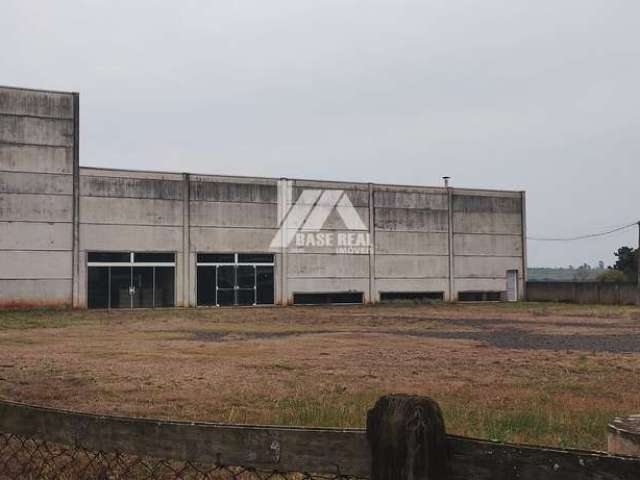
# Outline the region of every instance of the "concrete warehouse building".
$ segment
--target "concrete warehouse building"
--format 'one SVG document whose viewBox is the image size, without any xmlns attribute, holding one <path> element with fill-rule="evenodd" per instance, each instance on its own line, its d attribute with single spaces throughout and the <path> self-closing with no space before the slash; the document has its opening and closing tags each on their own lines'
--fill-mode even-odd
<svg viewBox="0 0 640 480">
<path fill-rule="evenodd" d="M 428 298 L 448 300 L 516 300 L 524 295 L 526 264 L 525 197 L 523 192 L 225 176 L 135 171 L 82 167 L 79 163 L 79 94 L 0 87 L 0 306 L 69 305 L 82 308 L 110 308 L 311 303 L 353 303 L 408 298 Z"/>
</svg>

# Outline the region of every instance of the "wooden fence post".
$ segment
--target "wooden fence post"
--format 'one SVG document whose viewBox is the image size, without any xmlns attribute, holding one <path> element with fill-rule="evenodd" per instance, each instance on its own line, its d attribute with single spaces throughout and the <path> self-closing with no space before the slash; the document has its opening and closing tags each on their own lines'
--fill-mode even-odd
<svg viewBox="0 0 640 480">
<path fill-rule="evenodd" d="M 367 414 L 367 437 L 371 451 L 371 480 L 446 480 L 449 476 L 449 454 L 444 422 L 440 408 L 432 398 L 406 395 L 390 395 L 381 397 Z"/>
<path fill-rule="evenodd" d="M 640 415 L 634 415 L 625 417 L 616 417 L 608 426 L 608 453 L 618 455 L 628 455 L 640 457 Z"/>
</svg>

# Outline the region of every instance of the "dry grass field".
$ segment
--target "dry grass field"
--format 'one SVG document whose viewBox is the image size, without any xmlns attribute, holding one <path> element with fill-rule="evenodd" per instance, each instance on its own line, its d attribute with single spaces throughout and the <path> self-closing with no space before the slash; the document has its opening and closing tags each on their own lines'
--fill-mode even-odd
<svg viewBox="0 0 640 480">
<path fill-rule="evenodd" d="M 528 304 L 480 304 L 476 305 L 406 305 L 115 311 L 0 311 L 0 398 L 91 412 L 149 417 L 211 421 L 328 426 L 363 426 L 366 411 L 380 394 L 401 392 L 430 395 L 443 406 L 448 431 L 464 435 L 517 442 L 604 449 L 606 422 L 616 414 L 640 413 L 640 308 Z"/>
</svg>

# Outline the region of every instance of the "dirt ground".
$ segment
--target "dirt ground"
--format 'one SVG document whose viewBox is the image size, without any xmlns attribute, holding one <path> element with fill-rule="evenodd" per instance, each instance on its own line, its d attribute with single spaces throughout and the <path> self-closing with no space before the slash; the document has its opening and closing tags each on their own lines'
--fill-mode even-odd
<svg viewBox="0 0 640 480">
<path fill-rule="evenodd" d="M 508 441 L 599 449 L 606 448 L 606 424 L 614 415 L 640 413 L 640 308 L 579 306 L 544 304 L 480 304 L 472 305 L 408 305 L 113 311 L 0 311 L 0 398 L 99 413 L 191 420 L 325 426 L 364 426 L 366 412 L 380 394 L 401 392 L 433 396 L 442 406 L 449 433 Z"/>
</svg>

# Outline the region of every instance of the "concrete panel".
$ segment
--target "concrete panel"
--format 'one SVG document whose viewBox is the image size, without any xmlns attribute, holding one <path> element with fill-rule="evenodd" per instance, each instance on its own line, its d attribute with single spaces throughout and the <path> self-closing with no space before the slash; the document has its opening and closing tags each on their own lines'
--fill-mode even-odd
<svg viewBox="0 0 640 480">
<path fill-rule="evenodd" d="M 522 260 L 518 257 L 468 257 L 456 256 L 454 261 L 455 265 L 455 277 L 502 278 L 506 278 L 506 272 L 509 270 L 518 270 L 521 277 L 522 273 Z"/>
<path fill-rule="evenodd" d="M 375 263 L 375 274 L 376 278 L 448 278 L 448 256 L 398 255 L 377 255 Z"/>
<path fill-rule="evenodd" d="M 303 179 L 293 179 L 294 183 L 294 188 L 313 189 L 330 189 L 354 191 L 363 191 L 367 192 L 369 187 L 369 183 L 355 182 L 334 181 Z"/>
<path fill-rule="evenodd" d="M 295 278 L 288 281 L 290 300 L 292 301 L 294 293 L 318 293 L 341 292 L 363 292 L 367 296 L 369 285 L 368 279 L 354 278 L 342 278 L 338 279 L 328 278 Z"/>
<path fill-rule="evenodd" d="M 4 280 L 0 279 L 0 308 L 22 307 L 26 308 L 31 307 L 71 304 L 71 284 L 70 280 L 53 280 L 49 279 L 33 280 Z"/>
<path fill-rule="evenodd" d="M 506 292 L 506 279 L 470 278 L 472 279 L 455 279 L 455 289 L 457 292 L 466 291 L 483 291 Z"/>
<path fill-rule="evenodd" d="M 521 223 L 521 216 L 519 213 L 515 214 L 469 213 L 456 213 L 454 216 L 454 233 L 479 233 L 486 234 L 488 233 L 521 235 L 522 226 Z"/>
<path fill-rule="evenodd" d="M 559 282 L 527 282 L 527 300 L 538 302 L 575 302 L 575 283 Z"/>
<path fill-rule="evenodd" d="M 598 283 L 592 282 L 588 283 L 582 282 L 527 282 L 527 299 L 530 301 L 536 301 L 543 302 L 547 301 L 558 302 L 567 302 L 585 304 L 611 304 L 636 305 L 640 304 L 640 289 L 634 284 L 628 284 Z"/>
<path fill-rule="evenodd" d="M 375 243 L 376 253 L 381 254 L 389 253 L 410 254 L 427 254 L 448 255 L 448 233 L 404 232 L 378 231 L 375 236 Z"/>
<path fill-rule="evenodd" d="M 448 279 L 408 279 L 402 278 L 400 279 L 375 279 L 375 285 L 377 292 L 444 292 L 446 298 L 448 290 Z"/>
<path fill-rule="evenodd" d="M 363 190 L 346 189 L 344 191 L 350 202 L 356 207 L 368 207 L 369 203 L 369 194 L 368 189 L 363 191 Z M 292 198 L 293 202 L 296 203 L 300 195 L 303 191 L 308 189 L 317 190 L 340 190 L 340 188 L 327 186 L 323 188 L 321 185 L 317 186 L 301 187 L 297 185 L 293 188 Z"/>
<path fill-rule="evenodd" d="M 10 145 L 0 144 L 0 170 L 9 171 L 66 174 L 72 174 L 73 168 L 73 156 L 71 148 L 61 147 L 33 146 Z"/>
<path fill-rule="evenodd" d="M 71 147 L 73 144 L 73 120 L 59 120 L 28 117 L 24 117 L 4 116 L 0 115 L 0 142 L 4 142 L 11 143 Z"/>
<path fill-rule="evenodd" d="M 191 250 L 197 252 L 269 252 L 269 246 L 277 231 L 276 229 L 223 228 L 205 227 L 192 227 L 190 236 L 191 240 Z"/>
<path fill-rule="evenodd" d="M 380 230 L 403 231 L 448 232 L 448 214 L 446 210 L 426 210 L 391 208 L 375 208 L 375 227 Z"/>
<path fill-rule="evenodd" d="M 171 200 L 182 200 L 184 197 L 184 182 L 172 180 L 145 179 L 129 178 L 95 176 L 82 176 L 80 183 L 80 194 L 84 196 L 103 197 L 134 198 L 160 199 Z"/>
<path fill-rule="evenodd" d="M 48 117 L 73 119 L 73 95 L 69 93 L 48 92 L 7 88 L 0 87 L 0 114 L 28 115 Z"/>
<path fill-rule="evenodd" d="M 57 195 L 62 194 L 71 195 L 73 192 L 73 177 L 69 175 L 55 175 L 36 173 L 27 173 L 5 172 L 0 171 L 0 193 L 18 193 L 41 194 L 53 194 Z"/>
<path fill-rule="evenodd" d="M 95 197 L 80 197 L 80 217 L 82 223 L 115 224 L 129 225 L 133 224 L 146 225 L 181 225 L 183 218 L 183 203 L 179 201 L 152 199 L 138 199 Z"/>
<path fill-rule="evenodd" d="M 453 199 L 453 211 L 464 213 L 491 213 L 495 214 L 512 213 L 516 213 L 520 214 L 521 210 L 521 199 L 518 197 L 499 197 L 471 195 L 464 195 L 454 194 Z"/>
<path fill-rule="evenodd" d="M 184 175 L 179 173 L 166 172 L 150 171 L 133 170 L 111 169 L 91 167 L 80 167 L 80 177 L 87 176 L 100 177 L 117 178 L 148 179 L 182 181 L 184 180 Z"/>
<path fill-rule="evenodd" d="M 430 194 L 413 192 L 395 191 L 375 191 L 374 196 L 374 205 L 377 207 L 396 208 L 419 209 L 444 210 L 448 209 L 447 193 L 437 194 Z"/>
<path fill-rule="evenodd" d="M 125 250 L 148 251 L 176 251 L 182 249 L 182 227 L 145 226 L 131 225 L 106 225 L 80 224 L 80 249 L 85 250 Z"/>
<path fill-rule="evenodd" d="M 260 203 L 277 203 L 277 188 L 275 184 L 271 185 L 267 185 L 255 183 L 235 183 L 223 182 L 201 181 L 191 181 L 191 196 L 192 200 L 205 201 L 234 202 L 239 203 L 243 202 Z"/>
<path fill-rule="evenodd" d="M 343 230 L 347 227 L 335 207 L 330 213 L 322 227 L 322 230 Z M 369 217 L 368 208 L 356 207 L 355 206 L 355 210 L 364 224 L 368 231 L 369 223 Z"/>
<path fill-rule="evenodd" d="M 185 291 L 189 291 L 192 285 L 196 283 L 192 284 L 188 282 L 193 278 L 195 283 L 195 276 L 191 275 L 189 279 L 185 278 L 184 269 L 184 262 L 189 261 L 194 262 L 190 271 L 192 274 L 195 268 L 195 264 L 193 256 L 190 256 L 185 260 L 185 256 L 179 252 L 176 255 L 176 282 L 175 286 L 176 290 L 176 295 L 175 299 L 177 307 L 184 307 L 193 306 L 188 304 L 189 295 L 184 295 Z"/>
<path fill-rule="evenodd" d="M 220 202 L 211 202 L 193 201 L 191 204 L 191 226 L 198 226 L 248 227 L 260 228 L 277 228 L 277 204 L 240 203 Z"/>
<path fill-rule="evenodd" d="M 460 234 L 454 234 L 454 253 L 462 255 L 481 255 L 498 256 L 502 255 L 509 256 L 522 256 L 522 240 L 520 235 L 490 235 L 474 234 L 470 235 Z"/>
<path fill-rule="evenodd" d="M 630 285 L 626 284 L 620 286 L 619 291 L 619 300 L 621 304 L 626 305 L 640 305 L 640 289 L 635 285 Z"/>
<path fill-rule="evenodd" d="M 2 265 L 2 269 L 0 269 L 0 278 L 5 279 L 52 279 L 71 278 L 71 252 L 59 252 L 55 251 L 45 252 L 0 251 L 0 265 Z"/>
<path fill-rule="evenodd" d="M 369 266 L 369 257 L 365 255 L 325 254 L 289 254 L 288 259 L 288 266 L 289 278 L 304 277 L 328 277 L 332 278 L 345 277 L 361 277 L 368 278 Z"/>
<path fill-rule="evenodd" d="M 337 253 L 344 254 L 369 255 L 369 247 L 367 243 L 369 236 L 367 231 L 329 229 L 324 229 L 320 232 L 304 232 L 304 235 L 294 237 L 290 247 L 291 253 L 305 253 L 333 254 Z"/>
<path fill-rule="evenodd" d="M 0 250 L 71 250 L 72 246 L 71 236 L 72 232 L 72 224 L 48 223 L 1 222 L 0 223 Z"/>
<path fill-rule="evenodd" d="M 5 221 L 24 221 L 47 222 L 72 222 L 72 196 L 54 196 L 23 194 L 0 194 L 0 220 Z"/>
</svg>

